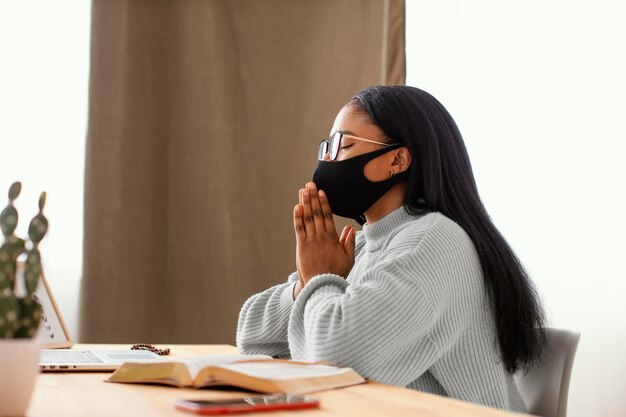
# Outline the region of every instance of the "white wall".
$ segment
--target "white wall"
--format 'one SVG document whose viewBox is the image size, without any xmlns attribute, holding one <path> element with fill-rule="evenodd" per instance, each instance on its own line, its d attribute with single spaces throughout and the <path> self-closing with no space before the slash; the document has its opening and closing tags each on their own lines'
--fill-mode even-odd
<svg viewBox="0 0 626 417">
<path fill-rule="evenodd" d="M 46 191 L 48 195 L 45 211 L 50 223 L 48 234 L 42 242 L 41 249 L 46 273 L 71 332 L 76 335 L 76 315 L 82 254 L 84 151 L 86 127 L 90 24 L 90 1 L 0 0 L 0 156 L 0 211 L 6 206 L 8 186 L 18 179 L 23 183 L 22 193 L 16 202 L 20 217 L 17 234 L 25 238 L 30 219 L 36 214 L 39 192 Z"/>
<path fill-rule="evenodd" d="M 473 1 L 447 0 L 429 1 L 407 0 L 407 84 L 427 90 L 448 108 L 463 133 L 484 203 L 495 222 L 529 270 L 543 298 L 553 326 L 575 329 L 582 333 L 570 387 L 569 416 L 618 416 L 626 414 L 626 290 L 626 219 L 626 30 L 626 3 L 617 1 Z"/>
</svg>

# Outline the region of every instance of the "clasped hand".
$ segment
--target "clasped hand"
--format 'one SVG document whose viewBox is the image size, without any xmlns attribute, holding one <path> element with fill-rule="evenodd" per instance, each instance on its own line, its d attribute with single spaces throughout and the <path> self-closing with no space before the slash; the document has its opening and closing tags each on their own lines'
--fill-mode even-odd
<svg viewBox="0 0 626 417">
<path fill-rule="evenodd" d="M 308 183 L 305 189 L 299 189 L 299 203 L 294 208 L 294 228 L 297 242 L 296 253 L 296 263 L 300 278 L 294 289 L 295 298 L 310 279 L 319 274 L 330 273 L 346 278 L 354 264 L 355 233 L 356 229 L 349 226 L 345 226 L 339 238 L 338 236 L 329 203 L 326 195 L 322 190 L 318 190 L 314 183 Z"/>
</svg>

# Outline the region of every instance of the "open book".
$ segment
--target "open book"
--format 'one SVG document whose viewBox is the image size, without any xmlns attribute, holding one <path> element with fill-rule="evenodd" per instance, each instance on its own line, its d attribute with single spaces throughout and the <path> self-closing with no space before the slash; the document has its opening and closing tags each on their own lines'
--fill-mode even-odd
<svg viewBox="0 0 626 417">
<path fill-rule="evenodd" d="M 179 387 L 194 387 L 199 388 L 218 385 L 227 385 L 264 393 L 293 393 L 300 394 L 330 389 L 363 383 L 366 380 L 350 368 L 340 368 L 328 364 L 276 359 L 262 355 L 240 355 L 234 356 L 213 355 L 207 356 L 149 363 L 125 363 L 109 377 L 108 382 L 141 383 L 154 383 L 171 385 Z"/>
</svg>

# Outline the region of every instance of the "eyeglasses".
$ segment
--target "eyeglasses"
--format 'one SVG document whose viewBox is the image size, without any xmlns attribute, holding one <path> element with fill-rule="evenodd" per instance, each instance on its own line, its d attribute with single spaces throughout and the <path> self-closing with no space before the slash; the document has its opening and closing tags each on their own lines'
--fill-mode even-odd
<svg viewBox="0 0 626 417">
<path fill-rule="evenodd" d="M 357 140 L 376 144 L 384 146 L 389 146 L 393 145 L 393 144 L 376 141 L 352 135 L 344 133 L 337 131 L 332 134 L 329 140 L 322 140 L 319 145 L 318 152 L 318 160 L 322 160 L 327 153 L 329 153 L 330 160 L 334 160 L 337 158 L 339 150 L 341 149 L 341 144 L 343 137 L 348 137 Z"/>
</svg>

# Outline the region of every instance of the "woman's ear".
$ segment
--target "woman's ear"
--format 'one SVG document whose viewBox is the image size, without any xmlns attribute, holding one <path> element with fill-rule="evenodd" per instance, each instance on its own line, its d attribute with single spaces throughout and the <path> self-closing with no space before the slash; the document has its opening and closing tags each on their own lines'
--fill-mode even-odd
<svg viewBox="0 0 626 417">
<path fill-rule="evenodd" d="M 409 168 L 411 161 L 411 156 L 409 151 L 407 147 L 401 147 L 394 151 L 394 159 L 392 163 L 392 168 L 394 175 L 405 171 Z"/>
</svg>

